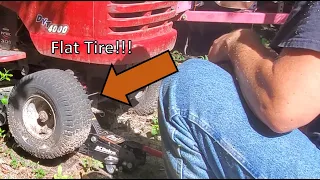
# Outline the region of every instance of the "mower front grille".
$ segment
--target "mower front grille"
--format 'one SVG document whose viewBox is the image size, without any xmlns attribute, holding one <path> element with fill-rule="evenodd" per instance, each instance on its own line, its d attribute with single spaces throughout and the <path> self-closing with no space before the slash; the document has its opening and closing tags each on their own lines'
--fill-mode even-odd
<svg viewBox="0 0 320 180">
<path fill-rule="evenodd" d="M 166 29 L 170 30 L 170 28 L 164 28 L 169 25 L 172 28 L 172 18 L 174 18 L 176 14 L 175 10 L 177 6 L 177 1 L 112 1 L 107 5 L 108 13 L 108 25 L 111 31 L 110 34 L 117 33 L 133 33 L 139 31 L 146 31 L 153 28 L 163 28 L 159 32 L 166 33 L 162 31 Z"/>
</svg>

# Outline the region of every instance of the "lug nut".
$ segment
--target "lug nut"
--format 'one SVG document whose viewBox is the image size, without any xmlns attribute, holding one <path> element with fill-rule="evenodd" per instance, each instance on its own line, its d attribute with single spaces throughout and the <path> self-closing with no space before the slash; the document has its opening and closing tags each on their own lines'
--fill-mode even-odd
<svg viewBox="0 0 320 180">
<path fill-rule="evenodd" d="M 133 167 L 132 163 L 127 163 L 127 168 L 130 169 Z"/>
<path fill-rule="evenodd" d="M 94 136 L 91 137 L 91 142 L 95 143 L 96 141 L 97 143 L 97 138 Z"/>
</svg>

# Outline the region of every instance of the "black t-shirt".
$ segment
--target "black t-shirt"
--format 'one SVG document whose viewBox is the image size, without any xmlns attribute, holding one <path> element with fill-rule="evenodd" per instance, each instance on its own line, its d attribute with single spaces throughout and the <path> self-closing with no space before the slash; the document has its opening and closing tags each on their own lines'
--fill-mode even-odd
<svg viewBox="0 0 320 180">
<path fill-rule="evenodd" d="M 270 46 L 273 48 L 281 47 L 282 48 L 286 47 L 297 48 L 302 48 L 314 50 L 320 52 L 320 1 L 296 1 L 292 10 L 287 20 L 280 29 Z"/>
<path fill-rule="evenodd" d="M 276 36 L 273 40 L 270 46 L 273 49 L 290 47 L 291 48 L 301 48 L 308 49 L 320 52 L 320 1 L 296 1 L 292 10 L 286 22 L 280 29 Z M 317 146 L 320 150 L 320 118 L 318 117 L 317 119 L 311 122 L 308 126 L 308 134 L 310 138 Z"/>
</svg>

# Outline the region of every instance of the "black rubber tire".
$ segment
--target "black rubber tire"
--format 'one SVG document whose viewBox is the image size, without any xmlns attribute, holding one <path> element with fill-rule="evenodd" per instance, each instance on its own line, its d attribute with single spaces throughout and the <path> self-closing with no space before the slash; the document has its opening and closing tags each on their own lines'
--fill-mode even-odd
<svg viewBox="0 0 320 180">
<path fill-rule="evenodd" d="M 134 99 L 138 102 L 132 109 L 136 114 L 142 116 L 149 115 L 155 112 L 155 110 L 157 107 L 159 94 L 159 90 L 161 83 L 161 81 L 157 81 L 157 82 L 152 84 L 147 88 L 142 96 L 136 99 Z"/>
<path fill-rule="evenodd" d="M 87 95 L 82 86 L 72 74 L 58 69 L 48 69 L 33 73 L 22 78 L 13 89 L 9 97 L 8 112 L 8 123 L 10 132 L 20 147 L 35 157 L 43 159 L 52 159 L 66 155 L 74 151 L 84 143 L 89 134 L 91 126 L 91 121 L 94 116 L 91 110 L 90 102 Z M 47 100 L 52 107 L 56 117 L 56 125 L 52 135 L 46 140 L 41 140 L 34 137 L 28 132 L 24 125 L 22 117 L 22 110 L 25 103 L 31 95 L 40 95 Z"/>
</svg>

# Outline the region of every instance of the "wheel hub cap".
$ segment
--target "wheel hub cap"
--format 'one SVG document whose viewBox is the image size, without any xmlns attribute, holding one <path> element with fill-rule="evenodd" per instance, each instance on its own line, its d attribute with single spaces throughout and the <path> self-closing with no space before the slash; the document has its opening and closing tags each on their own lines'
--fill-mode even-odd
<svg viewBox="0 0 320 180">
<path fill-rule="evenodd" d="M 38 139 L 48 139 L 52 134 L 54 130 L 56 123 L 56 121 L 54 111 L 52 107 L 48 101 L 44 98 L 38 95 L 32 95 L 26 102 L 23 107 L 22 114 L 23 121 L 24 125 L 29 133 L 34 137 Z"/>
</svg>

